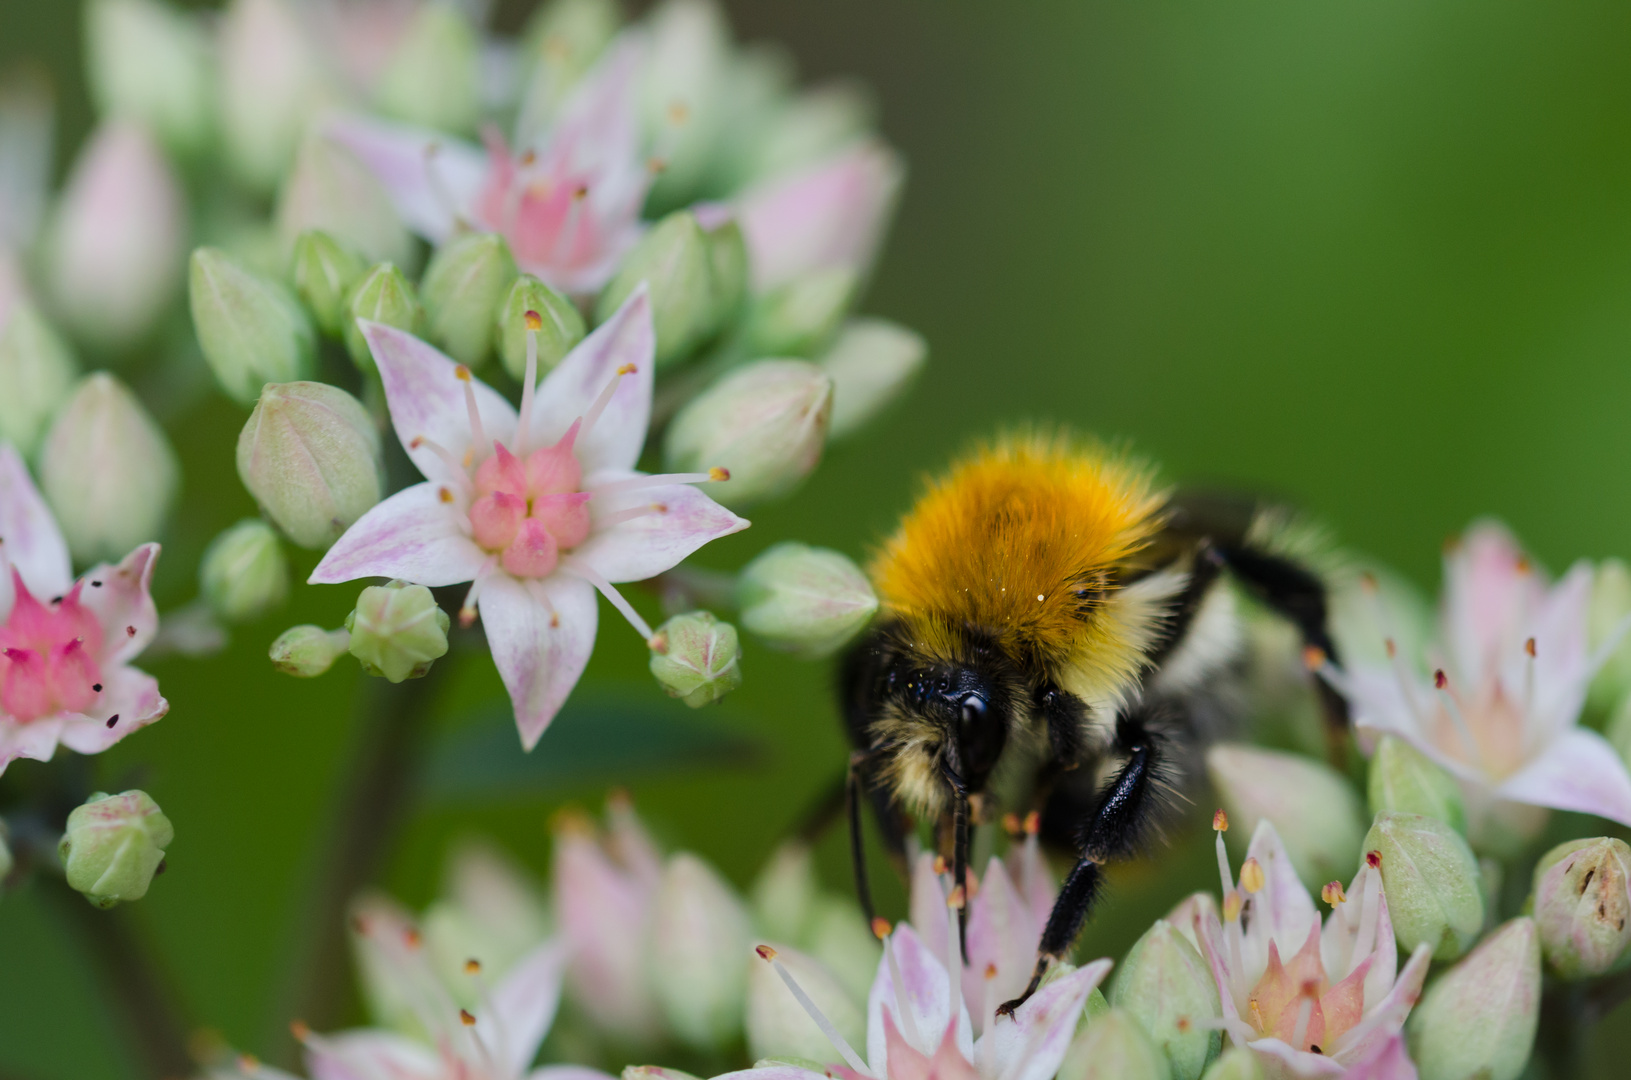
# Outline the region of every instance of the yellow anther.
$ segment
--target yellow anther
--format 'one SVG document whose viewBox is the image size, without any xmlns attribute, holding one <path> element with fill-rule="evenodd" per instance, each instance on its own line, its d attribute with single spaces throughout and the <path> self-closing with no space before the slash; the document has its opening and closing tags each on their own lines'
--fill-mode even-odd
<svg viewBox="0 0 1631 1080">
<path fill-rule="evenodd" d="M 527 330 L 536 332 L 542 330 L 542 319 L 538 312 L 531 310 L 524 312 L 524 319 Z"/>
<path fill-rule="evenodd" d="M 1261 865 L 1254 856 L 1246 860 L 1241 868 L 1240 881 L 1241 888 L 1249 894 L 1254 894 L 1260 891 L 1265 885 L 1265 876 Z"/>
<path fill-rule="evenodd" d="M 719 467 L 711 467 L 709 470 L 709 480 L 715 482 L 722 482 L 730 479 L 730 472 L 727 468 Z"/>
<path fill-rule="evenodd" d="M 1345 903 L 1347 898 L 1343 887 L 1340 881 L 1332 881 L 1324 886 L 1321 893 L 1323 901 L 1333 908 L 1339 904 Z"/>
<path fill-rule="evenodd" d="M 1221 807 L 1215 811 L 1212 822 L 1212 827 L 1215 832 L 1226 832 L 1229 826 L 1228 818 L 1226 813 Z"/>
</svg>

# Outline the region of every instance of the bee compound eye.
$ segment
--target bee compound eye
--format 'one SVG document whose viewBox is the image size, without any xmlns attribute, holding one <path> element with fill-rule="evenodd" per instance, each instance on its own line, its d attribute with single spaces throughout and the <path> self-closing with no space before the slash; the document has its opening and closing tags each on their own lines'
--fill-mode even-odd
<svg viewBox="0 0 1631 1080">
<path fill-rule="evenodd" d="M 984 719 L 987 711 L 987 704 L 984 698 L 977 694 L 969 694 L 961 701 L 961 723 L 965 726 L 971 726 Z"/>
</svg>

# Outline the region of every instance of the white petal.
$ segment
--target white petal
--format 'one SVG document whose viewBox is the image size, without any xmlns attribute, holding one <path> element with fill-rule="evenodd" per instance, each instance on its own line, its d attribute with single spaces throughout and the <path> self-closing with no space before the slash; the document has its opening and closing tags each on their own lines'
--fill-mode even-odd
<svg viewBox="0 0 1631 1080">
<path fill-rule="evenodd" d="M 1282 1077 L 1311 1078 L 1342 1077 L 1345 1069 L 1326 1056 L 1295 1050 L 1287 1043 L 1275 1038 L 1253 1040 L 1246 1045 L 1259 1056 L 1270 1075 Z"/>
<path fill-rule="evenodd" d="M 90 714 L 63 714 L 60 736 L 61 744 L 81 754 L 99 753 L 136 730 L 160 719 L 167 713 L 169 705 L 159 692 L 157 680 L 139 669 L 123 666 L 116 666 L 102 670 L 103 690 Z M 117 718 L 110 728 L 107 721 Z"/>
<path fill-rule="evenodd" d="M 1015 1012 L 1012 1021 L 1000 1018 L 981 1039 L 973 1060 L 981 1063 L 981 1074 L 999 1076 L 1006 1080 L 1050 1080 L 1057 1072 L 1071 1041 L 1089 994 L 1104 978 L 1112 966 L 1112 960 L 1101 959 L 1046 985 Z"/>
<path fill-rule="evenodd" d="M 1257 859 L 1265 875 L 1265 888 L 1251 895 L 1248 939 L 1266 954 L 1268 940 L 1274 940 L 1282 957 L 1291 957 L 1302 947 L 1320 917 L 1306 887 L 1297 876 L 1287 851 L 1272 823 L 1265 819 L 1259 823 L 1248 848 L 1247 857 Z"/>
<path fill-rule="evenodd" d="M 487 175 L 486 157 L 478 148 L 431 130 L 358 117 L 343 117 L 330 121 L 324 130 L 327 137 L 350 150 L 380 181 L 405 225 L 436 244 L 453 234 L 457 218 L 469 223 L 472 207 Z"/>
<path fill-rule="evenodd" d="M 607 509 L 597 506 L 598 498 L 591 498 L 589 506 L 601 515 L 616 507 L 633 503 L 662 508 L 595 532 L 573 553 L 613 583 L 646 580 L 669 569 L 712 540 L 745 529 L 750 523 L 721 506 L 697 488 L 690 485 L 670 485 L 645 489 L 627 496 L 611 496 Z M 607 473 L 595 478 L 597 487 Z"/>
<path fill-rule="evenodd" d="M 8 764 L 19 757 L 48 762 L 52 758 L 64 725 L 63 717 L 57 716 L 41 718 L 28 723 L 20 723 L 0 712 L 0 775 Z"/>
<path fill-rule="evenodd" d="M 492 1015 L 479 1015 L 478 1031 L 490 1047 L 495 1047 L 512 1072 L 519 1073 L 531 1064 L 554 1019 L 559 1002 L 567 954 L 566 944 L 559 940 L 551 940 L 537 947 L 517 962 L 494 991 L 492 997 Z"/>
<path fill-rule="evenodd" d="M 1631 776 L 1616 751 L 1601 735 L 1583 728 L 1573 728 L 1558 734 L 1536 759 L 1497 786 L 1494 793 L 1498 798 L 1535 805 L 1594 814 L 1631 826 Z"/>
<path fill-rule="evenodd" d="M 19 572 L 30 591 L 45 600 L 66 593 L 72 581 L 69 553 L 61 533 L 20 456 L 9 444 L 0 444 L 0 545 L 0 551 Z M 0 590 L 4 592 L 5 608 L 9 611 L 11 592 L 10 573 L 6 572 Z"/>
<path fill-rule="evenodd" d="M 648 291 L 643 283 L 606 322 L 584 339 L 540 383 L 534 405 L 528 449 L 552 444 L 592 407 L 613 379 L 618 380 L 616 390 L 590 430 L 580 433 L 574 448 L 586 476 L 609 469 L 628 470 L 635 466 L 646 439 L 652 405 L 655 339 Z M 618 371 L 630 365 L 634 370 L 619 378 Z"/>
<path fill-rule="evenodd" d="M 151 580 L 160 548 L 156 543 L 144 544 L 128 555 L 118 565 L 98 564 L 83 576 L 79 599 L 81 604 L 94 613 L 104 633 L 103 653 L 98 659 L 101 664 L 122 664 L 139 655 L 156 634 L 158 622 L 156 607 L 150 593 Z"/>
<path fill-rule="evenodd" d="M 394 578 L 434 588 L 473 580 L 488 558 L 460 529 L 462 511 L 441 499 L 441 484 L 426 482 L 404 489 L 370 509 L 336 541 L 309 577 L 309 584 L 332 584 L 368 577 Z"/>
<path fill-rule="evenodd" d="M 598 616 L 594 586 L 563 574 L 525 583 L 500 572 L 488 580 L 479 594 L 478 604 L 488 643 L 501 676 L 511 696 L 524 749 L 531 750 L 575 686 L 592 652 Z"/>
<path fill-rule="evenodd" d="M 898 1008 L 910 1009 L 919 1039 L 910 1045 L 931 1058 L 952 1021 L 950 984 L 945 967 L 908 924 L 898 924 L 884 946 L 892 950 L 901 971 L 902 986 L 897 997 L 888 955 L 882 957 L 868 1000 L 867 1058 L 875 1077 L 887 1077 L 887 1043 L 882 1011 L 887 1007 L 904 1037 L 909 1027 L 899 1014 Z M 961 1006 L 958 1017 L 957 1044 L 966 1059 L 972 1055 L 972 1027 L 966 1006 L 959 996 Z"/>
</svg>

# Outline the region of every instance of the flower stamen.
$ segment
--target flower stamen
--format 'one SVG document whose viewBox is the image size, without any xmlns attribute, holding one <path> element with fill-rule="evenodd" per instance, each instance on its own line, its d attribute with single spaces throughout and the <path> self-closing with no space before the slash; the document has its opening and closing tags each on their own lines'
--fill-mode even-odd
<svg viewBox="0 0 1631 1080">
<path fill-rule="evenodd" d="M 528 310 L 524 315 L 526 330 L 526 359 L 515 440 L 517 454 L 524 457 L 528 450 L 528 438 L 530 426 L 530 416 L 534 401 L 538 361 L 538 334 L 542 326 L 542 319 L 536 311 Z"/>
<path fill-rule="evenodd" d="M 776 950 L 767 945 L 758 945 L 755 950 L 758 955 L 769 963 L 798 1002 L 829 1041 L 849 1065 L 858 1072 L 865 1074 L 867 1067 L 860 1057 L 808 995 L 779 960 Z"/>
<path fill-rule="evenodd" d="M 618 368 L 589 409 L 582 418 L 580 437 L 586 437 L 609 404 L 622 380 L 623 376 L 636 373 L 638 367 L 631 363 L 626 363 Z"/>
<path fill-rule="evenodd" d="M 484 457 L 491 453 L 491 446 L 484 432 L 473 385 L 473 380 L 470 370 L 466 365 L 460 364 L 455 369 L 455 376 L 462 384 L 472 438 L 472 450 L 479 448 Z"/>
<path fill-rule="evenodd" d="M 653 630 L 609 581 L 582 560 L 571 556 L 563 556 L 560 561 L 561 566 L 573 574 L 595 586 L 640 634 L 643 640 L 650 642 L 654 636 Z"/>
</svg>

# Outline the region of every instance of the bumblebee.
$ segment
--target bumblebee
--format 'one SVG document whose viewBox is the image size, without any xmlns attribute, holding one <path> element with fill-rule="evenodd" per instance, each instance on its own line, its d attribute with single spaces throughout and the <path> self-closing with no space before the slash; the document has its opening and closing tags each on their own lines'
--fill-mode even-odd
<svg viewBox="0 0 1631 1080">
<path fill-rule="evenodd" d="M 1102 888 L 1104 864 L 1138 851 L 1181 767 L 1180 749 L 1203 727 L 1209 693 L 1236 655 L 1238 625 L 1224 575 L 1297 628 L 1308 650 L 1337 661 L 1326 627 L 1326 590 L 1320 575 L 1279 541 L 1284 515 L 1248 501 L 1156 491 L 1150 470 L 1115 450 L 1062 435 L 1032 433 L 1006 437 L 973 453 L 931 483 L 872 561 L 870 573 L 881 602 L 879 616 L 843 661 L 840 694 L 852 745 L 845 800 L 858 890 L 869 921 L 872 913 L 862 849 L 861 804 L 870 796 L 888 847 L 901 858 L 912 819 L 937 826 L 957 885 L 966 881 L 971 815 L 988 817 L 1005 793 L 1039 811 L 1043 836 L 1075 859 L 1041 937 L 1033 976 L 1023 996 L 1002 1006 L 1008 1014 L 1035 991 L 1048 967 L 1069 952 Z M 1342 698 L 1318 684 L 1332 730 L 1346 730 Z"/>
</svg>

